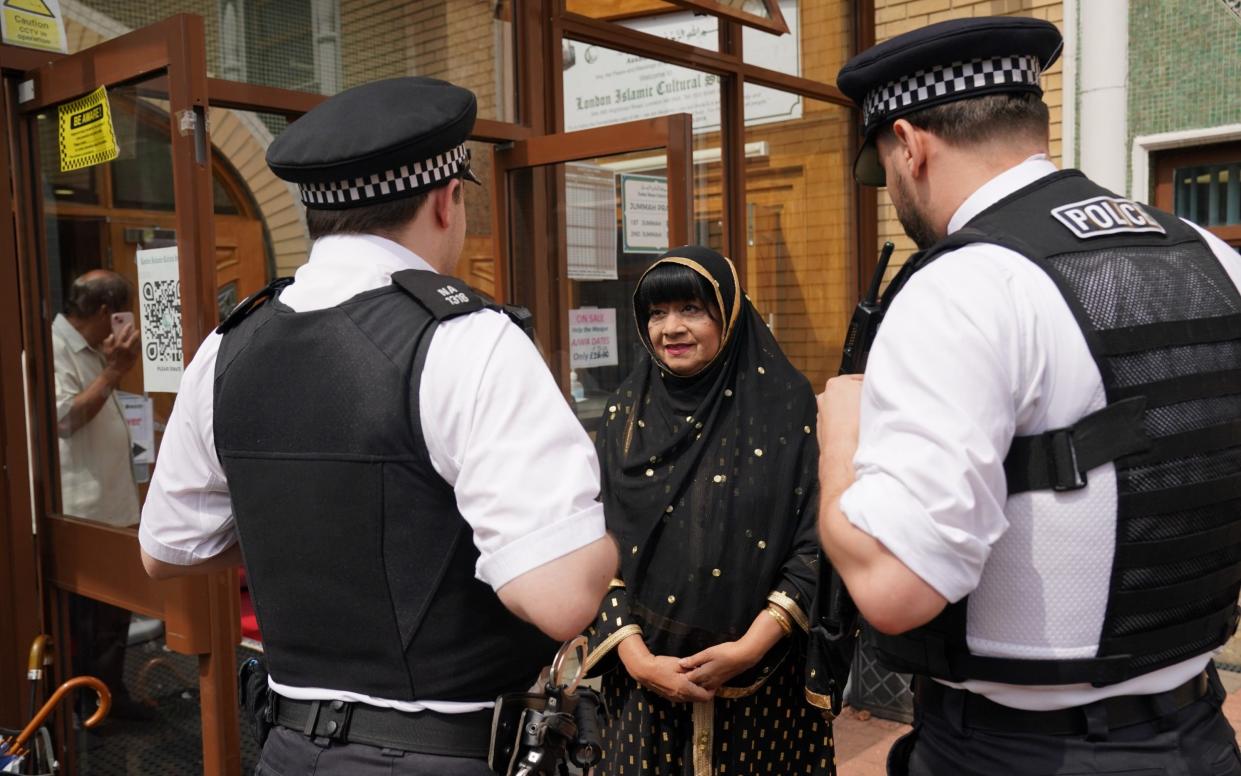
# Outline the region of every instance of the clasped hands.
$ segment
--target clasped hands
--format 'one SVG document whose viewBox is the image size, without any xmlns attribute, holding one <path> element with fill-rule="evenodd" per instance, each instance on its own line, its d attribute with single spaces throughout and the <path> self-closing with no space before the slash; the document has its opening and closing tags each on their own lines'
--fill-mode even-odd
<svg viewBox="0 0 1241 776">
<path fill-rule="evenodd" d="M 761 659 L 763 652 L 754 648 L 744 639 L 718 644 L 689 657 L 681 658 L 651 654 L 641 637 L 635 634 L 621 642 L 619 655 L 630 675 L 641 685 L 669 701 L 703 703 L 713 699 L 718 688 L 737 675 L 751 668 Z"/>
</svg>

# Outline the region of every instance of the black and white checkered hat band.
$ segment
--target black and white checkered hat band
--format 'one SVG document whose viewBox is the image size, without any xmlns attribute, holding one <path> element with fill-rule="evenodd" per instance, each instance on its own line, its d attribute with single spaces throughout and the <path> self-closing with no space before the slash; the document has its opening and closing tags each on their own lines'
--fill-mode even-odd
<svg viewBox="0 0 1241 776">
<path fill-rule="evenodd" d="M 329 206 L 339 206 L 355 203 L 361 204 L 369 200 L 387 199 L 400 194 L 411 195 L 420 190 L 456 175 L 469 166 L 469 151 L 464 144 L 431 159 L 363 177 L 352 178 L 330 183 L 299 183 L 300 197 L 306 206 L 324 205 Z"/>
<path fill-rule="evenodd" d="M 974 59 L 932 68 L 892 82 L 871 91 L 865 98 L 863 108 L 863 123 L 867 130 L 896 110 L 906 112 L 924 102 L 943 102 L 942 97 L 952 95 L 968 96 L 968 92 L 1001 85 L 1023 85 L 1038 88 L 1040 75 L 1039 58 L 1033 55 Z"/>
</svg>

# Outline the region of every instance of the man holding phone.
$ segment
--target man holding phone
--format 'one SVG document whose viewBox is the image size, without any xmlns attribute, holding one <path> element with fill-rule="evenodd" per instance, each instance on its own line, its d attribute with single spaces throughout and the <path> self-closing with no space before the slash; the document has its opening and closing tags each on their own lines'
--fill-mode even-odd
<svg viewBox="0 0 1241 776">
<path fill-rule="evenodd" d="M 91 270 L 72 281 L 62 313 L 53 320 L 52 333 L 63 514 L 120 527 L 133 526 L 139 522 L 139 500 L 131 460 L 131 438 L 115 391 L 120 381 L 137 363 L 141 342 L 133 321 L 131 286 L 123 276 L 107 270 Z M 97 601 L 74 596 L 72 607 L 81 661 L 74 670 L 97 675 L 112 689 L 114 716 L 144 719 L 149 713 L 128 697 L 121 679 L 130 612 Z"/>
</svg>

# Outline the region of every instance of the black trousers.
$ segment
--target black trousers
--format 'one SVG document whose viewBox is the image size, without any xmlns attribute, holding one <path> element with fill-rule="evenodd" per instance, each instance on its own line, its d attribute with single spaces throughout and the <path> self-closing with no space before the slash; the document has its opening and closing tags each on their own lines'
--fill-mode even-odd
<svg viewBox="0 0 1241 776">
<path fill-rule="evenodd" d="M 1003 733 L 970 729 L 960 714 L 931 714 L 916 708 L 914 729 L 895 743 L 887 761 L 889 776 L 1075 776 L 1089 774 L 1117 776 L 1241 776 L 1241 760 L 1234 732 L 1220 710 L 1226 694 L 1212 665 L 1208 692 L 1203 698 L 1163 718 L 1125 727 L 1103 730 L 1094 735 L 1048 735 L 1028 733 Z M 1092 707 L 1083 707 L 1084 716 Z"/>
<path fill-rule="evenodd" d="M 311 738 L 287 728 L 275 726 L 265 742 L 254 776 L 409 776 L 494 776 L 485 761 L 469 758 L 428 755 L 380 748 L 363 744 L 340 744 L 325 738 Z"/>
</svg>

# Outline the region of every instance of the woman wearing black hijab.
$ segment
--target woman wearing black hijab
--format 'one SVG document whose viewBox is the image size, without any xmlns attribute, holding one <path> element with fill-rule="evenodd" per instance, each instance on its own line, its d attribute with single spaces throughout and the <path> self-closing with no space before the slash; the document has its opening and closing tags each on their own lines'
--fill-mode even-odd
<svg viewBox="0 0 1241 776">
<path fill-rule="evenodd" d="M 588 666 L 602 671 L 603 692 L 611 713 L 599 773 L 614 776 L 646 774 L 834 774 L 831 726 L 821 714 L 822 698 L 804 690 L 805 617 L 817 579 L 816 498 L 817 477 L 816 402 L 807 380 L 791 365 L 740 287 L 733 263 L 709 249 L 689 245 L 666 253 L 641 277 L 634 298 L 635 323 L 648 351 L 608 404 L 598 442 L 607 526 L 621 544 L 621 579 L 616 580 L 589 635 Z"/>
</svg>

